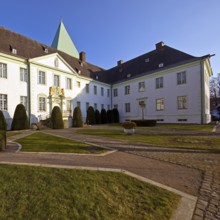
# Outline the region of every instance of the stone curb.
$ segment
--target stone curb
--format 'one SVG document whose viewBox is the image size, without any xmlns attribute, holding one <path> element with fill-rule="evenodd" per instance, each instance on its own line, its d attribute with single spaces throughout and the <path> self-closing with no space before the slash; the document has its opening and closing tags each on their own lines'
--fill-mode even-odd
<svg viewBox="0 0 220 220">
<path fill-rule="evenodd" d="M 17 165 L 24 165 L 40 167 L 57 168 L 69 169 L 90 170 L 97 171 L 114 172 L 123 173 L 127 175 L 155 186 L 165 189 L 178 195 L 181 196 L 181 199 L 176 210 L 174 212 L 170 220 L 180 220 L 178 219 L 185 220 L 191 220 L 193 215 L 194 211 L 197 201 L 197 197 L 188 194 L 183 192 L 167 186 L 156 182 L 133 173 L 125 170 L 119 169 L 104 168 L 98 167 L 89 167 L 77 166 L 57 165 L 42 164 L 32 163 L 17 163 L 2 161 L 0 161 L 0 164 Z"/>
</svg>

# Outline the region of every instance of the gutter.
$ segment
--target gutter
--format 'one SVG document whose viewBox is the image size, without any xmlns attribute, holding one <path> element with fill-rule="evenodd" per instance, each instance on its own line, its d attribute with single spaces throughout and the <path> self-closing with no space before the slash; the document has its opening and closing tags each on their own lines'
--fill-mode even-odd
<svg viewBox="0 0 220 220">
<path fill-rule="evenodd" d="M 28 102 L 28 112 L 29 124 L 30 126 L 31 120 L 31 77 L 30 62 L 28 58 L 27 60 L 27 78 L 28 78 L 27 82 Z"/>
</svg>

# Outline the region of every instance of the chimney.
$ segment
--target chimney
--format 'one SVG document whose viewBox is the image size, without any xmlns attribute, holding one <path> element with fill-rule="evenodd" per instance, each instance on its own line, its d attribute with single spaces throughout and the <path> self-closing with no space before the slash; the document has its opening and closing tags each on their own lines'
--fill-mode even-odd
<svg viewBox="0 0 220 220">
<path fill-rule="evenodd" d="M 117 63 L 118 67 L 119 66 L 123 64 L 123 60 L 119 60 Z"/>
<path fill-rule="evenodd" d="M 164 45 L 165 45 L 163 41 L 162 41 L 156 44 L 156 50 L 158 50 L 162 49 Z"/>
<path fill-rule="evenodd" d="M 86 53 L 84 52 L 80 52 L 80 59 L 82 62 L 86 62 Z"/>
</svg>

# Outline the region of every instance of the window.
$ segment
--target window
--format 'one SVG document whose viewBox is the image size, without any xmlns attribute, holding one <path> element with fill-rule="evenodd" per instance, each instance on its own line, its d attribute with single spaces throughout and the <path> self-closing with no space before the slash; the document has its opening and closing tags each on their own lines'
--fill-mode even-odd
<svg viewBox="0 0 220 220">
<path fill-rule="evenodd" d="M 86 112 L 88 110 L 89 106 L 89 102 L 86 102 Z"/>
<path fill-rule="evenodd" d="M 45 85 L 46 83 L 45 76 L 45 72 L 41 71 L 39 71 L 38 76 L 38 83 L 41 84 Z"/>
<path fill-rule="evenodd" d="M 94 103 L 94 110 L 97 110 L 97 103 Z"/>
<path fill-rule="evenodd" d="M 110 97 L 110 89 L 107 89 L 107 97 Z"/>
<path fill-rule="evenodd" d="M 7 95 L 5 94 L 0 94 L 0 110 L 5 111 L 7 111 Z"/>
<path fill-rule="evenodd" d="M 156 109 L 157 111 L 161 111 L 164 110 L 164 99 L 156 99 Z"/>
<path fill-rule="evenodd" d="M 130 85 L 126 85 L 128 86 L 125 86 L 125 95 L 131 94 L 130 93 Z"/>
<path fill-rule="evenodd" d="M 0 63 L 0 78 L 7 78 L 7 65 L 3 63 Z"/>
<path fill-rule="evenodd" d="M 54 86 L 55 86 L 59 87 L 60 85 L 60 80 L 58 75 L 54 75 Z"/>
<path fill-rule="evenodd" d="M 66 89 L 70 89 L 71 91 L 72 87 L 72 82 L 71 78 L 67 78 L 66 81 Z"/>
<path fill-rule="evenodd" d="M 94 86 L 94 94 L 97 95 L 97 86 Z"/>
<path fill-rule="evenodd" d="M 105 88 L 101 87 L 101 96 L 104 96 L 104 89 Z"/>
<path fill-rule="evenodd" d="M 89 93 L 89 84 L 86 84 L 86 93 Z"/>
<path fill-rule="evenodd" d="M 27 82 L 27 69 L 23 68 L 20 68 L 20 81 Z"/>
<path fill-rule="evenodd" d="M 41 111 L 46 111 L 46 98 L 44 97 L 39 97 L 39 98 L 38 102 L 39 100 L 38 110 Z"/>
<path fill-rule="evenodd" d="M 125 103 L 125 112 L 128 113 L 130 112 L 130 103 Z"/>
<path fill-rule="evenodd" d="M 81 85 L 80 81 L 77 81 L 76 83 L 78 88 L 82 87 L 81 86 Z"/>
<path fill-rule="evenodd" d="M 101 109 L 104 109 L 104 104 L 101 104 Z"/>
<path fill-rule="evenodd" d="M 118 89 L 117 88 L 113 90 L 113 96 L 116 97 L 118 96 Z"/>
<path fill-rule="evenodd" d="M 139 92 L 144 92 L 145 90 L 145 82 L 139 82 L 138 86 L 139 90 Z"/>
<path fill-rule="evenodd" d="M 163 88 L 163 77 L 158 77 L 160 78 L 156 78 L 156 89 L 161 88 Z"/>
<path fill-rule="evenodd" d="M 178 96 L 177 99 L 177 103 L 178 109 L 187 109 L 187 97 L 185 96 Z"/>
<path fill-rule="evenodd" d="M 183 84 L 187 83 L 186 82 L 186 72 L 185 71 L 177 73 L 177 83 L 178 85 Z"/>
<path fill-rule="evenodd" d="M 118 109 L 118 105 L 116 104 L 112 107 L 114 107 L 114 109 Z"/>
<path fill-rule="evenodd" d="M 81 108 L 81 104 L 78 100 L 77 103 L 77 107 Z"/>
<path fill-rule="evenodd" d="M 66 110 L 68 111 L 72 111 L 72 100 L 66 100 Z"/>
<path fill-rule="evenodd" d="M 20 103 L 24 105 L 24 106 L 27 111 L 28 107 L 27 96 L 20 96 Z"/>
</svg>

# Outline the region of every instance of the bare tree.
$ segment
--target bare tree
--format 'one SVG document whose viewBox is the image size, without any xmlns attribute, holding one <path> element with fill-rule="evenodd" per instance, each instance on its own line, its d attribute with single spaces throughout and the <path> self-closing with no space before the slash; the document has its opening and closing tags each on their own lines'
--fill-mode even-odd
<svg viewBox="0 0 220 220">
<path fill-rule="evenodd" d="M 218 73 L 216 77 L 212 77 L 210 80 L 210 93 L 211 105 L 214 107 L 216 107 L 219 103 L 220 105 L 219 101 L 220 103 L 220 73 Z"/>
</svg>

